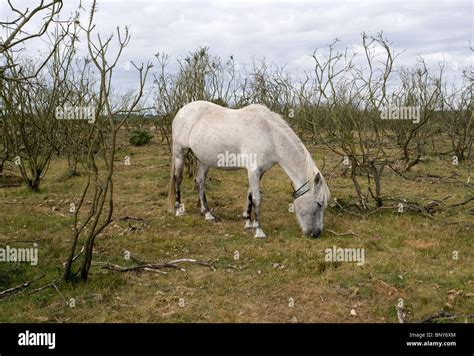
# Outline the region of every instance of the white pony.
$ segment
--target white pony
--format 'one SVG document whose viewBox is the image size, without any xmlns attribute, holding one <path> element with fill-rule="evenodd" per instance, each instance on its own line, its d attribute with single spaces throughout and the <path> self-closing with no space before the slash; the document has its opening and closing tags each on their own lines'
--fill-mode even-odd
<svg viewBox="0 0 474 356">
<path fill-rule="evenodd" d="M 172 157 L 169 199 L 169 211 L 177 216 L 184 214 L 184 207 L 181 203 L 180 189 L 186 153 L 191 149 L 197 159 L 197 172 L 195 180 L 198 188 L 202 214 L 204 214 L 206 220 L 214 220 L 207 203 L 205 192 L 205 181 L 209 168 L 215 168 L 231 170 L 246 168 L 248 173 L 249 187 L 243 216 L 246 220 L 245 228 L 256 228 L 255 238 L 266 238 L 260 224 L 260 210 L 261 202 L 260 181 L 264 173 L 275 164 L 279 164 L 287 174 L 296 189 L 293 194 L 295 211 L 304 234 L 316 238 L 323 229 L 323 213 L 330 196 L 329 189 L 322 175 L 316 166 L 310 154 L 301 141 L 286 122 L 278 115 L 262 105 L 254 104 L 237 110 L 225 108 L 207 101 L 196 101 L 186 105 L 177 114 L 172 123 Z M 255 210 L 255 220 L 251 222 L 252 206 Z"/>
</svg>

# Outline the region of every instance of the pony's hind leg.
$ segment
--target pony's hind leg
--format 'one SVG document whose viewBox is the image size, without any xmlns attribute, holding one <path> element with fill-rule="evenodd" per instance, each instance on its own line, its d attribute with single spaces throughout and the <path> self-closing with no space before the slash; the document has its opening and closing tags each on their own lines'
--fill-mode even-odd
<svg viewBox="0 0 474 356">
<path fill-rule="evenodd" d="M 252 204 L 255 210 L 255 220 L 253 226 L 256 230 L 255 238 L 267 238 L 260 226 L 260 208 L 262 199 L 261 198 L 260 185 L 260 181 L 262 174 L 258 171 L 250 171 L 250 169 L 248 173 L 250 186 L 252 193 Z"/>
<path fill-rule="evenodd" d="M 185 211 L 184 204 L 181 204 L 181 196 L 180 187 L 183 179 L 184 159 L 184 155 L 176 155 L 174 159 L 175 169 L 174 168 L 175 189 L 175 193 L 176 199 L 175 204 L 176 216 L 184 215 Z"/>
<path fill-rule="evenodd" d="M 253 224 L 251 220 L 252 204 L 252 192 L 251 187 L 249 187 L 246 198 L 246 202 L 243 214 L 242 215 L 245 220 L 246 220 L 244 228 L 247 229 L 253 228 Z"/>
<path fill-rule="evenodd" d="M 201 208 L 201 213 L 204 214 L 206 220 L 214 221 L 215 217 L 211 213 L 207 201 L 205 193 L 205 182 L 206 178 L 209 168 L 198 161 L 197 171 L 195 180 L 198 191 Z"/>
</svg>

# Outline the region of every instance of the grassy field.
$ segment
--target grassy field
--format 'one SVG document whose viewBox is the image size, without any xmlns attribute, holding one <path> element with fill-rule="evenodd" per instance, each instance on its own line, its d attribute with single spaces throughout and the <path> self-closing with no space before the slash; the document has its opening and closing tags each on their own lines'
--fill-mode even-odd
<svg viewBox="0 0 474 356">
<path fill-rule="evenodd" d="M 116 157 L 130 156 L 131 166 L 116 161 L 114 220 L 96 242 L 94 261 L 128 266 L 134 263 L 124 259 L 124 252 L 129 251 L 143 261 L 164 262 L 180 258 L 191 258 L 211 262 L 216 270 L 198 264 L 184 264 L 185 271 L 165 269 L 166 274 L 150 271 L 115 273 L 94 264 L 88 284 L 58 284 L 58 290 L 51 288 L 33 291 L 59 277 L 71 243 L 73 215 L 68 212 L 70 202 L 78 201 L 85 177 L 77 177 L 61 182 L 56 181 L 66 171 L 67 161 L 55 157 L 39 193 L 29 192 L 25 186 L 0 188 L 0 246 L 31 247 L 32 243 L 18 240 L 36 240 L 39 248 L 38 266 L 0 262 L 0 291 L 45 274 L 44 278 L 10 297 L 0 299 L 0 322 L 397 322 L 396 305 L 402 297 L 407 322 L 419 321 L 442 311 L 455 316 L 439 322 L 473 322 L 468 316 L 474 312 L 474 252 L 472 203 L 442 211 L 429 218 L 413 212 L 398 213 L 396 208 L 382 209 L 364 218 L 330 206 L 325 215 L 325 231 L 318 240 L 303 237 L 293 213 L 289 212 L 292 188 L 289 180 L 279 167 L 274 167 L 263 179 L 262 225 L 268 237 L 265 241 L 253 239 L 253 231 L 244 231 L 241 217 L 247 186 L 246 172 L 210 171 L 207 192 L 209 203 L 221 220 L 213 224 L 205 221 L 199 212 L 192 179 L 185 177 L 183 195 L 188 214 L 177 219 L 166 212 L 167 186 L 169 178 L 169 160 L 167 149 L 155 139 L 148 147 L 123 146 Z M 383 192 L 386 197 L 397 197 L 425 204 L 449 196 L 444 206 L 465 200 L 471 194 L 465 187 L 468 172 L 465 164 L 452 165 L 450 158 L 428 157 L 408 174 L 410 181 L 390 171 L 385 172 Z M 334 247 L 365 248 L 365 264 L 360 266 L 350 262 L 325 262 L 325 249 Z M 342 176 L 338 167 L 328 178 L 333 197 L 341 201 L 356 201 L 350 178 Z M 324 159 L 326 173 L 341 159 L 321 146 L 309 146 L 318 167 Z M 145 227 L 140 221 L 119 219 L 127 216 L 140 217 L 149 222 Z M 326 230 L 341 233 L 351 230 L 357 235 L 337 236 Z M 444 177 L 459 174 L 449 179 L 428 178 L 427 173 Z"/>
</svg>

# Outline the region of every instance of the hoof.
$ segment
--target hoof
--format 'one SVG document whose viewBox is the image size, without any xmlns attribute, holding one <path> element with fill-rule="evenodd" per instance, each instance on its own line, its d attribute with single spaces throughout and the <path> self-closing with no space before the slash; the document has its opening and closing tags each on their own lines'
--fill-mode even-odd
<svg viewBox="0 0 474 356">
<path fill-rule="evenodd" d="M 205 215 L 205 220 L 208 221 L 215 221 L 215 217 L 209 212 L 206 212 Z"/>
<path fill-rule="evenodd" d="M 254 237 L 260 239 L 265 239 L 266 237 L 266 236 L 262 229 L 261 228 L 257 228 L 256 231 L 256 233 Z"/>
<path fill-rule="evenodd" d="M 247 219 L 245 224 L 244 229 L 251 229 L 253 228 L 253 224 L 250 219 Z"/>
</svg>

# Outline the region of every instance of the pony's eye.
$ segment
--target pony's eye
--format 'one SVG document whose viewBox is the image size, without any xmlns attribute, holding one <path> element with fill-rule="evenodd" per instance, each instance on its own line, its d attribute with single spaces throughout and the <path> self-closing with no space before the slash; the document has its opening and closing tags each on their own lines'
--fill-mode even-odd
<svg viewBox="0 0 474 356">
<path fill-rule="evenodd" d="M 317 206 L 322 207 L 322 204 L 319 202 L 316 203 L 319 205 Z"/>
</svg>

